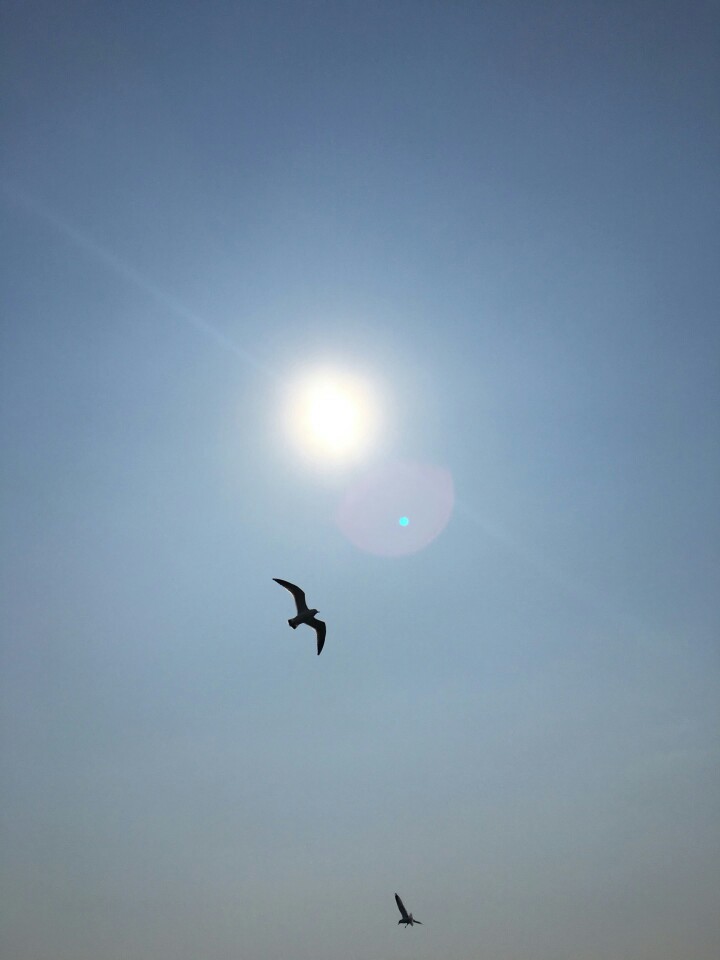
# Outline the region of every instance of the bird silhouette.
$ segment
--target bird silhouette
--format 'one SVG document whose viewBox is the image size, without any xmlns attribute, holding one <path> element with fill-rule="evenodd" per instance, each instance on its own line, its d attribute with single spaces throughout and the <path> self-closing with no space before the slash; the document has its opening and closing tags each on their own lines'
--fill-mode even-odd
<svg viewBox="0 0 720 960">
<path fill-rule="evenodd" d="M 395 900 L 401 914 L 401 918 L 398 922 L 398 924 L 405 924 L 406 928 L 415 924 L 423 925 L 420 921 L 414 919 L 412 913 L 408 913 L 401 899 L 397 893 L 395 893 Z"/>
<path fill-rule="evenodd" d="M 307 624 L 315 630 L 317 637 L 317 655 L 321 653 L 325 642 L 326 632 L 326 623 L 316 618 L 318 610 L 313 608 L 308 608 L 304 591 L 299 587 L 283 579 L 275 578 L 272 579 L 286 589 L 294 596 L 297 612 L 296 616 L 288 619 L 288 623 L 294 630 L 301 624 Z"/>
</svg>

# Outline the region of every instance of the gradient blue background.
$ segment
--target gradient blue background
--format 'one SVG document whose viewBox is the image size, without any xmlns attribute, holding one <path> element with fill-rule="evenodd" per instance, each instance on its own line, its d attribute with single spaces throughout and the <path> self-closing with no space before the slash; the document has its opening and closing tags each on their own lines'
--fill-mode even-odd
<svg viewBox="0 0 720 960">
<path fill-rule="evenodd" d="M 2 279 L 2 956 L 8 960 L 469 960 L 714 960 L 720 953 L 720 647 L 720 338 L 718 292 L 720 11 L 716 2 L 245 2 L 4 2 L 3 23 Z M 451 469 L 458 501 L 448 529 L 420 554 L 396 560 L 363 554 L 343 538 L 331 518 L 341 493 L 371 461 L 334 473 L 299 459 L 281 431 L 284 387 L 306 362 L 331 361 L 376 380 L 386 398 L 387 430 L 374 458 L 412 457 Z M 289 598 L 272 578 L 299 581 L 330 626 L 323 657 L 314 656 L 312 634 L 287 630 Z M 406 932 L 396 926 L 395 890 L 426 925 Z"/>
</svg>

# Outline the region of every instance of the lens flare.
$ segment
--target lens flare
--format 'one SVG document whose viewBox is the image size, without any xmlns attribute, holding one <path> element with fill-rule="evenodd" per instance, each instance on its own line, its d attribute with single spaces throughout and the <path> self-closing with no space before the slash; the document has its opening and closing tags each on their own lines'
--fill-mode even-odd
<svg viewBox="0 0 720 960">
<path fill-rule="evenodd" d="M 447 526 L 454 507 L 454 487 L 450 470 L 435 465 L 403 461 L 396 461 L 373 469 L 352 484 L 346 491 L 336 511 L 336 521 L 343 534 L 358 548 L 373 554 L 398 557 L 415 553 L 427 547 Z"/>
</svg>

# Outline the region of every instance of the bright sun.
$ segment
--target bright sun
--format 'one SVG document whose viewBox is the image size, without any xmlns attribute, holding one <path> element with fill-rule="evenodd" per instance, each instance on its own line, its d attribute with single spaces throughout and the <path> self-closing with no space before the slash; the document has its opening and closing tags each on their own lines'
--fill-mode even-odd
<svg viewBox="0 0 720 960">
<path fill-rule="evenodd" d="M 375 399 L 369 386 L 358 378 L 343 373 L 326 371 L 313 374 L 300 381 L 292 392 L 290 404 L 290 424 L 293 436 L 302 451 L 312 456 L 335 460 L 347 460 L 361 455 L 368 447 L 376 430 L 377 414 Z"/>
</svg>

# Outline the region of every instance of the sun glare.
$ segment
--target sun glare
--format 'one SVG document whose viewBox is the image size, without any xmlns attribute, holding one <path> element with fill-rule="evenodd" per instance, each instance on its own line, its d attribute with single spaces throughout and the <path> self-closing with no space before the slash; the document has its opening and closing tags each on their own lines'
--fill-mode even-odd
<svg viewBox="0 0 720 960">
<path fill-rule="evenodd" d="M 291 403 L 291 426 L 293 434 L 302 451 L 316 458 L 321 457 L 336 461 L 354 458 L 362 454 L 368 447 L 376 429 L 376 406 L 372 392 L 367 384 L 357 378 L 345 374 L 324 372 L 312 375 L 301 381 L 293 392 Z"/>
</svg>

